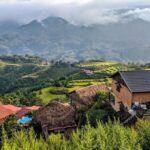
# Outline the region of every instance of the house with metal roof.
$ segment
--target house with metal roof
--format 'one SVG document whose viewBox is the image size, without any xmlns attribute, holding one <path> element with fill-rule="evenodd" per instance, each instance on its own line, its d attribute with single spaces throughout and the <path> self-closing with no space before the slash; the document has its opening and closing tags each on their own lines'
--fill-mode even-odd
<svg viewBox="0 0 150 150">
<path fill-rule="evenodd" d="M 113 106 L 117 112 L 118 111 L 119 111 L 121 106 L 123 106 L 127 108 L 129 110 L 134 104 L 138 105 L 139 104 L 146 104 L 148 107 L 150 103 L 150 70 L 141 70 L 139 71 L 126 71 L 118 72 L 111 76 L 112 80 L 112 95 L 110 95 L 110 97 L 111 101 L 113 96 L 114 97 L 113 102 L 114 102 Z"/>
</svg>

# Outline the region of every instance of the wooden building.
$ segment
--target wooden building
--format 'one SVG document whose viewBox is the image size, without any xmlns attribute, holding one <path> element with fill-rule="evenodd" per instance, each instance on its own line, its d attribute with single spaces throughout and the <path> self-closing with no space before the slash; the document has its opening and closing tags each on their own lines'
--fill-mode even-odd
<svg viewBox="0 0 150 150">
<path fill-rule="evenodd" d="M 73 108 L 68 104 L 64 104 L 57 101 L 52 101 L 54 102 L 51 102 L 45 106 L 40 108 L 36 113 L 35 118 L 36 122 L 40 125 L 43 133 L 46 138 L 50 132 L 66 132 L 76 128 L 77 126 L 75 120 L 75 112 Z"/>
<path fill-rule="evenodd" d="M 117 112 L 118 111 L 119 111 L 121 106 L 123 106 L 129 110 L 132 106 L 134 104 L 145 104 L 148 106 L 150 102 L 150 71 L 146 70 L 141 70 L 143 71 L 134 71 L 118 72 L 113 75 L 112 76 L 112 94 L 114 97 L 114 102 L 113 106 Z M 112 98 L 111 99 L 112 101 Z"/>
<path fill-rule="evenodd" d="M 76 108 L 86 107 L 92 104 L 95 100 L 95 98 L 97 94 L 97 92 L 102 91 L 108 91 L 106 84 L 95 84 L 97 85 L 93 85 L 81 88 L 74 91 L 69 94 L 69 96 L 71 100 L 71 104 Z"/>
</svg>

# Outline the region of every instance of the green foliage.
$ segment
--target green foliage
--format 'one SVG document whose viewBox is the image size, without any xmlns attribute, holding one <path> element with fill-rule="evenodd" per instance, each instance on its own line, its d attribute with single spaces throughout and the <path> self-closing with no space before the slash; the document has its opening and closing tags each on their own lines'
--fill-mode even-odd
<svg viewBox="0 0 150 150">
<path fill-rule="evenodd" d="M 114 119 L 116 115 L 115 112 L 110 105 L 106 100 L 107 100 L 108 94 L 106 91 L 101 91 L 97 93 L 96 99 L 97 101 L 93 104 L 91 108 L 89 108 L 87 112 L 88 118 L 90 122 L 91 125 L 95 127 L 96 126 L 98 121 L 106 122 L 109 120 L 107 119 L 112 119 L 112 120 Z"/>
<path fill-rule="evenodd" d="M 132 63 L 126 64 L 121 63 L 117 62 L 109 61 L 102 60 L 104 61 L 96 60 L 94 61 L 87 61 L 78 63 L 77 66 L 81 68 L 94 70 L 95 73 L 99 74 L 99 78 L 101 74 L 102 77 L 109 77 L 109 75 L 114 73 L 118 71 L 136 70 L 143 69 L 143 67 L 139 64 L 130 64 Z"/>
<path fill-rule="evenodd" d="M 11 136 L 15 131 L 20 129 L 19 125 L 17 124 L 17 120 L 19 120 L 15 117 L 17 116 L 13 116 L 9 117 L 3 124 L 0 124 L 0 142 L 2 138 L 4 140 L 6 139 L 4 138 L 10 137 L 11 137 Z"/>
<path fill-rule="evenodd" d="M 6 94 L 2 97 L 2 100 L 1 100 L 3 104 L 14 104 L 12 105 L 20 106 L 25 105 L 25 106 L 40 105 L 41 103 L 41 102 L 39 98 L 37 98 L 35 93 L 30 93 L 27 91 L 17 91 L 12 93 Z"/>
<path fill-rule="evenodd" d="M 106 101 L 108 98 L 108 92 L 104 91 L 98 91 L 96 96 L 96 100 L 102 102 Z"/>
<path fill-rule="evenodd" d="M 38 97 L 41 101 L 41 103 L 46 104 L 50 102 L 50 101 L 55 99 L 59 99 L 59 101 L 64 102 L 66 102 L 68 100 L 66 94 L 67 96 L 67 89 L 59 87 L 47 87 L 49 88 L 44 88 L 39 91 L 35 92 L 37 98 Z"/>
<path fill-rule="evenodd" d="M 76 70 L 77 69 L 73 67 L 70 64 L 61 62 L 56 62 L 51 66 L 46 65 L 48 64 L 43 64 L 43 60 L 37 57 L 27 56 L 29 55 L 23 56 L 18 56 L 14 55 L 16 56 L 2 56 L 1 55 L 0 60 L 3 67 L 0 67 L 0 97 L 2 100 L 1 102 L 5 104 L 24 105 L 35 105 L 40 103 L 39 99 L 40 99 L 36 92 L 34 91 L 41 91 L 39 95 L 43 96 L 42 89 L 46 87 L 53 86 L 58 82 L 58 86 L 67 86 L 68 78 L 67 80 L 66 75 L 68 75 Z M 64 100 L 66 97 L 65 93 L 61 95 L 58 95 L 52 98 L 57 98 L 61 97 Z M 51 100 L 51 98 L 48 100 L 49 99 L 44 100 L 47 101 Z M 12 63 L 14 65 L 9 65 Z M 8 65 L 3 65 L 6 64 Z"/>
<path fill-rule="evenodd" d="M 92 126 L 96 126 L 97 125 L 97 121 L 103 121 L 105 116 L 107 116 L 107 112 L 105 110 L 101 109 L 95 109 L 93 108 L 89 110 L 87 114 L 88 114 L 88 116 L 90 123 Z"/>
<path fill-rule="evenodd" d="M 65 88 L 56 88 L 58 89 L 54 88 L 51 88 L 49 92 L 52 94 L 59 94 L 57 95 L 64 94 L 68 94 L 68 90 Z"/>
<path fill-rule="evenodd" d="M 105 103 L 102 101 L 97 101 L 90 109 L 89 108 L 87 112 L 88 118 L 89 120 L 91 125 L 95 127 L 96 125 L 97 127 L 97 122 L 99 121 L 106 122 L 110 119 L 112 119 L 112 120 L 116 117 L 117 117 L 115 112 L 110 105 L 110 104 Z"/>
<path fill-rule="evenodd" d="M 38 63 L 36 64 L 41 64 L 43 60 L 39 57 L 26 55 L 24 56 L 15 55 L 11 56 L 0 56 L 0 60 L 5 61 L 3 62 L 16 63 L 28 63 L 26 64 L 31 63 L 35 63 L 33 64 Z"/>
<path fill-rule="evenodd" d="M 137 127 L 137 129 L 141 143 L 142 143 L 142 146 L 144 150 L 149 150 L 150 148 L 150 123 L 145 121 L 139 120 L 136 127 Z"/>
<path fill-rule="evenodd" d="M 99 121 L 98 124 L 96 128 L 91 127 L 89 123 L 83 128 L 73 132 L 72 137 L 68 140 L 61 134 L 51 134 L 47 140 L 45 142 L 41 137 L 37 138 L 35 133 L 32 129 L 28 130 L 24 130 L 17 132 L 13 133 L 13 135 L 10 139 L 6 137 L 1 139 L 3 139 L 2 146 L 1 150 L 42 150 L 40 149 L 47 150 L 142 150 L 143 146 L 149 146 L 144 141 L 148 140 L 147 138 L 143 136 L 142 138 L 140 137 L 141 133 L 141 130 L 145 130 L 144 136 L 145 134 L 149 139 L 149 134 L 146 135 L 147 132 L 149 132 L 149 123 L 140 122 L 144 129 L 141 129 L 141 127 L 135 129 L 133 128 L 127 128 L 123 127 L 120 123 L 116 122 L 112 124 L 111 122 L 107 123 L 108 124 L 103 124 Z"/>
</svg>

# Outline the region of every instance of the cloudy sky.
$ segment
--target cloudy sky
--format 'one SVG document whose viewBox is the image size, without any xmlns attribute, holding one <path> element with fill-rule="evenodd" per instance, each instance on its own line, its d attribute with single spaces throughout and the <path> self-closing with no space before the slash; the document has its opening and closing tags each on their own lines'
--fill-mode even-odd
<svg viewBox="0 0 150 150">
<path fill-rule="evenodd" d="M 150 0 L 0 0 L 0 21 L 6 21 L 8 20 L 17 21 L 21 23 L 27 23 L 34 19 L 41 20 L 49 16 L 54 16 L 61 17 L 65 19 L 66 19 L 72 23 L 77 24 L 88 25 L 97 23 L 104 24 L 115 22 L 117 22 L 128 16 L 132 16 L 134 18 L 141 18 L 150 21 Z M 117 13 L 119 12 L 115 10 L 119 10 L 120 9 L 129 9 L 126 11 L 121 12 L 123 13 Z"/>
</svg>

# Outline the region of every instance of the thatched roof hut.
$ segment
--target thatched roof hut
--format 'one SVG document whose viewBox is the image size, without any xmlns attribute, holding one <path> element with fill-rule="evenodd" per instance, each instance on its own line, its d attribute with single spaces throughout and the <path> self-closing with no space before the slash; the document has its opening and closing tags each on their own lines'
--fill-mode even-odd
<svg viewBox="0 0 150 150">
<path fill-rule="evenodd" d="M 80 108 L 84 106 L 88 106 L 92 104 L 94 101 L 97 94 L 97 92 L 102 91 L 108 91 L 108 89 L 106 84 L 94 84 L 96 85 L 91 85 L 86 87 L 80 88 L 70 93 L 69 96 L 73 105 L 75 105 L 76 108 Z"/>
<path fill-rule="evenodd" d="M 54 102 L 51 102 L 45 106 L 39 109 L 36 113 L 35 118 L 36 122 L 40 124 L 43 132 L 46 138 L 48 134 L 48 133 L 52 131 L 53 132 L 63 132 L 67 129 L 74 128 L 76 128 L 75 117 L 75 112 L 73 108 L 68 104 L 64 104 L 56 101 L 52 101 Z"/>
</svg>

